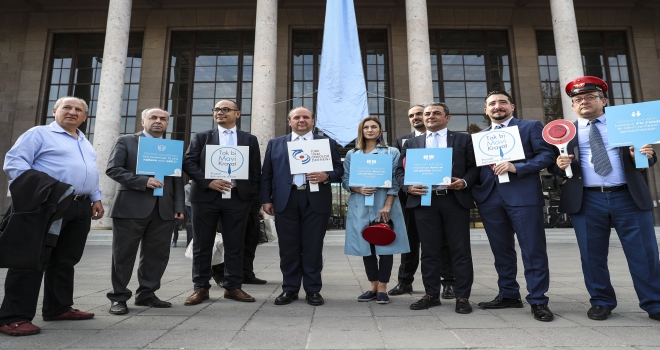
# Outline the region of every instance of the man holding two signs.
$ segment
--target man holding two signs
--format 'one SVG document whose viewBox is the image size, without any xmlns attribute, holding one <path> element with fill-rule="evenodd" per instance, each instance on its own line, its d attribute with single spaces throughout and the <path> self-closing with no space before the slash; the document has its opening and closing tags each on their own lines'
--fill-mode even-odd
<svg viewBox="0 0 660 350">
<path fill-rule="evenodd" d="M 312 111 L 304 107 L 292 109 L 287 117 L 293 133 L 270 140 L 267 146 L 263 167 L 261 199 L 265 213 L 275 216 L 280 256 L 280 266 L 283 276 L 283 291 L 275 300 L 275 305 L 286 305 L 297 299 L 301 281 L 306 294 L 306 299 L 309 305 L 321 305 L 325 302 L 320 293 L 322 287 L 321 274 L 323 264 L 322 257 L 323 241 L 332 207 L 331 181 L 339 181 L 343 174 L 343 167 L 340 159 L 336 142 L 323 136 L 313 134 L 314 118 Z M 333 171 L 324 172 L 317 171 L 304 174 L 292 174 L 290 164 L 292 160 L 286 144 L 291 141 L 307 141 L 327 139 L 329 146 Z M 310 156 L 300 153 L 300 161 L 311 161 Z M 319 191 L 313 191 L 309 188 L 316 183 Z"/>
<path fill-rule="evenodd" d="M 604 81 L 596 77 L 586 76 L 571 81 L 566 87 L 566 93 L 572 98 L 573 108 L 579 117 L 576 123 L 578 136 L 570 141 L 567 148 L 569 156 L 558 156 L 556 162 L 549 170 L 558 175 L 565 175 L 564 170 L 570 165 L 574 175 L 567 179 L 561 190 L 560 210 L 571 215 L 580 250 L 584 278 L 592 306 L 586 315 L 592 320 L 606 320 L 617 305 L 615 292 L 611 283 L 607 261 L 610 232 L 612 224 L 619 235 L 632 277 L 634 287 L 640 301 L 639 306 L 648 313 L 650 318 L 660 321 L 660 262 L 658 256 L 658 245 L 655 235 L 652 214 L 653 205 L 648 186 L 635 166 L 635 157 L 646 157 L 650 166 L 657 162 L 657 157 L 651 145 L 645 145 L 637 152 L 631 147 L 607 148 L 608 142 L 607 118 L 603 110 L 607 103 L 605 96 L 608 86 Z"/>
<path fill-rule="evenodd" d="M 448 131 L 447 124 L 451 118 L 448 107 L 443 103 L 432 103 L 424 109 L 424 121 L 427 133 L 410 139 L 405 143 L 396 171 L 396 179 L 408 196 L 406 203 L 406 208 L 413 208 L 422 249 L 421 262 L 421 271 L 426 295 L 409 307 L 414 310 L 421 310 L 440 305 L 440 275 L 442 263 L 440 252 L 443 242 L 443 233 L 446 234 L 451 252 L 453 269 L 456 277 L 454 288 L 456 299 L 455 312 L 463 314 L 471 313 L 472 309 L 469 299 L 473 282 L 473 269 L 470 244 L 469 219 L 470 211 L 475 205 L 468 189 L 475 183 L 478 175 L 471 138 L 467 134 Z M 405 171 L 404 160 L 408 150 L 420 148 L 452 148 L 451 183 L 443 188 L 434 189 L 419 185 L 404 185 Z M 423 206 L 421 196 L 432 190 L 430 206 Z"/>
<path fill-rule="evenodd" d="M 250 206 L 259 194 L 260 180 L 260 152 L 257 138 L 253 135 L 237 129 L 236 124 L 241 112 L 235 102 L 228 100 L 222 100 L 216 104 L 213 110 L 214 121 L 218 124 L 217 128 L 195 134 L 184 157 L 183 169 L 194 181 L 190 193 L 193 215 L 193 267 L 192 274 L 195 291 L 185 300 L 185 305 L 196 305 L 209 298 L 210 280 L 212 276 L 211 264 L 212 256 L 212 249 L 215 238 L 218 221 L 222 220 L 225 264 L 224 289 L 224 297 L 244 302 L 255 302 L 254 298 L 242 290 L 243 270 L 244 235 Z M 249 156 L 241 155 L 243 167 L 248 166 L 248 180 L 211 179 L 206 177 L 207 146 L 213 145 L 230 146 L 249 146 Z"/>
</svg>

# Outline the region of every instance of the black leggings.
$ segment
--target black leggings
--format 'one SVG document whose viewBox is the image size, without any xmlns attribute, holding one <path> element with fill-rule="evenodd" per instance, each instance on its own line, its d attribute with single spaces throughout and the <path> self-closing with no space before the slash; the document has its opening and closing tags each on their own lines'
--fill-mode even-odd
<svg viewBox="0 0 660 350">
<path fill-rule="evenodd" d="M 393 255 L 379 255 L 379 259 L 377 259 L 375 251 L 375 246 L 372 244 L 370 244 L 372 255 L 363 257 L 363 261 L 365 266 L 365 270 L 369 281 L 371 282 L 378 281 L 381 283 L 388 283 L 390 279 L 393 265 Z"/>
</svg>

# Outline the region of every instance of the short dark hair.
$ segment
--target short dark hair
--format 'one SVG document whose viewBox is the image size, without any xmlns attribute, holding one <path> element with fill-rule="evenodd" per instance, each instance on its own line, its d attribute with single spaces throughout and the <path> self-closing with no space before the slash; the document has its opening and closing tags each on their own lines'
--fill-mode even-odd
<svg viewBox="0 0 660 350">
<path fill-rule="evenodd" d="M 450 115 L 450 112 L 448 106 L 443 102 L 435 102 L 427 105 L 426 105 L 425 109 L 426 108 L 434 106 L 439 106 L 443 107 L 444 111 L 446 115 Z"/>
<path fill-rule="evenodd" d="M 484 103 L 486 103 L 489 97 L 496 94 L 505 95 L 510 103 L 514 103 L 513 102 L 511 95 L 505 91 L 499 90 L 494 90 L 490 92 L 489 92 L 485 98 L 484 99 Z"/>
<path fill-rule="evenodd" d="M 413 104 L 415 105 L 411 105 L 409 108 L 409 110 L 413 108 L 418 107 L 425 108 L 426 106 L 422 104 Z"/>
</svg>

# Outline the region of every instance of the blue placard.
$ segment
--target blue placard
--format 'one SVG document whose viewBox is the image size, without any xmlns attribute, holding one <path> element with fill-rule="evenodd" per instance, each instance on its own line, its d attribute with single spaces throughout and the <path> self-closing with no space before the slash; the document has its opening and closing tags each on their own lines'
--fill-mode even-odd
<svg viewBox="0 0 660 350">
<path fill-rule="evenodd" d="M 422 201 L 421 205 L 428 206 L 431 204 L 431 185 L 449 185 L 451 182 L 452 148 L 420 148 L 418 149 L 408 149 L 406 153 L 404 185 L 423 185 L 429 187 L 426 195 L 422 196 Z"/>
<path fill-rule="evenodd" d="M 639 151 L 643 145 L 655 143 L 660 141 L 660 101 L 647 102 L 638 103 L 616 106 L 606 107 L 607 123 L 607 135 L 610 148 L 626 146 L 634 146 L 635 150 L 635 160 L 637 168 L 648 168 L 648 158 L 642 155 Z"/>
<path fill-rule="evenodd" d="M 392 154 L 372 154 L 354 153 L 351 157 L 349 179 L 349 186 L 354 187 L 371 187 L 392 188 Z M 374 195 L 369 196 L 365 196 L 365 206 L 374 206 Z"/>
<path fill-rule="evenodd" d="M 136 174 L 141 175 L 152 175 L 157 179 L 162 182 L 165 176 L 173 176 L 180 177 L 182 173 L 183 141 L 154 138 L 140 137 L 137 156 Z M 163 196 L 163 187 L 154 189 L 154 196 Z"/>
</svg>

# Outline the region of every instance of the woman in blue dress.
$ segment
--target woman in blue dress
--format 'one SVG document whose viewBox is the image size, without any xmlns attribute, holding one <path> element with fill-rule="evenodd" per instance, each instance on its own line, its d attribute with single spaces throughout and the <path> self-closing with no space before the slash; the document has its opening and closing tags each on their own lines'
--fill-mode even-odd
<svg viewBox="0 0 660 350">
<path fill-rule="evenodd" d="M 392 158 L 392 180 L 398 162 L 400 153 L 396 148 L 388 147 L 382 137 L 383 132 L 380 120 L 376 117 L 370 116 L 361 121 L 359 125 L 355 149 L 350 150 L 345 157 L 342 185 L 349 193 L 346 227 L 345 246 L 345 254 L 358 256 L 362 256 L 367 276 L 371 284 L 370 289 L 358 297 L 358 301 L 368 301 L 376 299 L 377 303 L 384 304 L 388 303 L 387 284 L 389 282 L 393 265 L 393 254 L 407 253 L 410 249 L 401 206 L 396 197 L 400 186 L 393 180 L 391 188 L 362 187 L 349 187 L 351 156 L 356 153 L 373 154 L 390 154 Z M 363 239 L 362 232 L 375 219 L 387 223 L 391 218 L 396 236 L 395 241 L 387 246 L 376 246 Z M 365 196 L 374 196 L 374 206 L 365 206 Z"/>
</svg>

